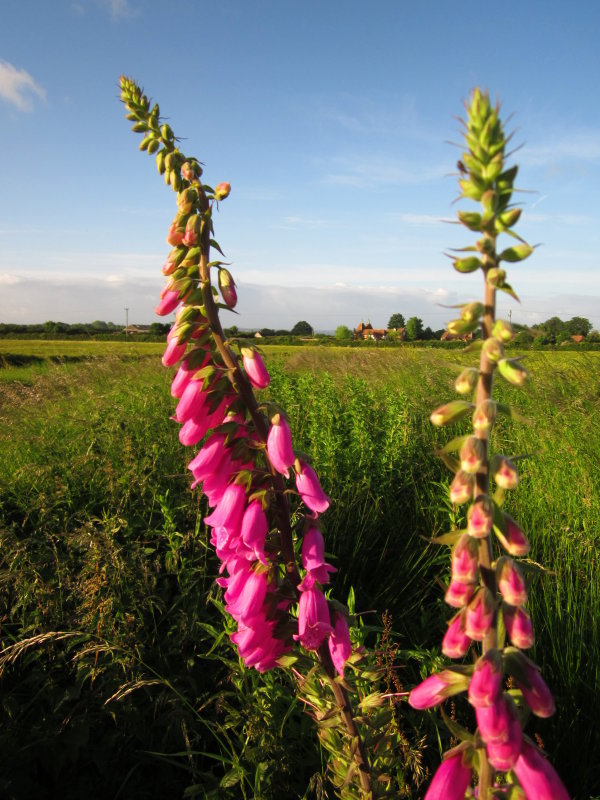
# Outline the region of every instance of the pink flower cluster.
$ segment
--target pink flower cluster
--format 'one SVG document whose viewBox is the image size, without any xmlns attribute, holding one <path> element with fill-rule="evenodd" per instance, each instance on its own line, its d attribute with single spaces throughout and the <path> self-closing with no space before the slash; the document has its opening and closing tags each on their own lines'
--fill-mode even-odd
<svg viewBox="0 0 600 800">
<path fill-rule="evenodd" d="M 307 649 L 317 650 L 327 638 L 332 664 L 341 675 L 351 651 L 348 624 L 344 615 L 331 611 L 322 589 L 335 569 L 325 561 L 323 540 L 317 517 L 327 509 L 330 502 L 311 466 L 294 454 L 289 426 L 282 413 L 274 414 L 265 443 L 261 440 L 250 417 L 240 410 L 239 398 L 209 334 L 208 321 L 197 306 L 184 304 L 177 312 L 163 358 L 165 367 L 180 364 L 172 382 L 171 393 L 178 400 L 173 419 L 181 424 L 179 439 L 186 446 L 196 445 L 210 434 L 188 466 L 193 476 L 193 487 L 200 484 L 212 511 L 204 520 L 211 529 L 211 541 L 221 562 L 219 583 L 224 589 L 225 608 L 237 622 L 237 630 L 232 637 L 245 664 L 263 672 L 277 665 L 279 658 L 291 649 L 294 639 Z M 274 494 L 273 473 L 288 478 L 292 467 L 298 493 L 307 509 L 302 546 L 302 565 L 306 574 L 297 587 L 298 599 L 297 634 L 290 611 L 296 587 L 290 586 L 280 569 L 281 539 L 273 533 L 271 502 Z M 271 380 L 260 354 L 253 348 L 241 349 L 243 371 L 253 388 L 265 389 Z M 186 285 L 178 290 L 172 276 L 162 293 L 157 313 L 166 314 L 176 310 L 191 287 Z M 186 224 L 185 233 L 174 222 L 168 240 L 174 246 L 195 244 L 185 238 L 194 227 Z M 222 294 L 231 301 L 222 284 Z M 234 281 L 227 272 L 229 287 Z"/>
<path fill-rule="evenodd" d="M 414 708 L 429 708 L 441 703 L 448 697 L 467 689 L 469 702 L 474 708 L 481 745 L 485 747 L 489 763 L 497 771 L 515 773 L 528 798 L 553 798 L 564 800 L 568 795 L 550 764 L 524 737 L 518 708 L 511 695 L 504 688 L 504 672 L 510 672 L 524 702 L 537 717 L 549 717 L 555 710 L 553 698 L 538 669 L 521 651 L 532 646 L 534 639 L 530 616 L 524 606 L 527 601 L 527 591 L 523 573 L 511 556 L 526 554 L 530 548 L 525 535 L 513 519 L 503 513 L 500 523 L 492 499 L 480 494 L 472 502 L 467 514 L 467 528 L 454 545 L 451 558 L 451 580 L 445 595 L 446 603 L 459 610 L 449 624 L 442 643 L 442 651 L 448 658 L 463 658 L 474 641 L 483 643 L 500 613 L 513 647 L 505 650 L 488 649 L 476 662 L 470 678 L 465 679 L 465 668 L 449 669 L 429 677 L 411 692 L 409 702 Z M 445 797 L 463 800 L 472 776 L 468 752 L 463 750 L 443 761 L 430 786 L 426 800 Z M 495 562 L 495 593 L 488 586 L 494 583 L 483 579 L 479 561 L 479 541 L 490 536 L 493 529 L 507 553 Z M 465 441 L 461 454 L 463 462 L 451 489 L 454 501 L 460 488 L 463 493 L 461 503 L 471 499 L 471 461 L 479 461 L 472 437 Z M 506 472 L 508 460 L 504 459 L 498 464 Z"/>
</svg>

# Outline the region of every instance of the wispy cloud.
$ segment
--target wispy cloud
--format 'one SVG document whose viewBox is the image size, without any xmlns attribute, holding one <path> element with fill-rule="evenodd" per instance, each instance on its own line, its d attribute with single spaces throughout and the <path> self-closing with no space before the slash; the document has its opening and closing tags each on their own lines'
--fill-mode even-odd
<svg viewBox="0 0 600 800">
<path fill-rule="evenodd" d="M 129 0 L 102 0 L 103 5 L 108 8 L 111 18 L 115 20 L 130 18 L 138 16 L 141 12 L 139 8 L 133 6 Z"/>
<path fill-rule="evenodd" d="M 45 91 L 26 70 L 18 68 L 6 61 L 0 59 L 0 97 L 13 105 L 21 111 L 29 112 L 33 111 L 34 104 L 32 95 L 44 101 L 46 97 Z"/>
<path fill-rule="evenodd" d="M 457 222 L 454 218 L 437 217 L 433 215 L 425 214 L 403 213 L 390 212 L 387 216 L 391 219 L 397 220 L 409 226 L 419 227 L 438 226 L 445 224 Z"/>
<path fill-rule="evenodd" d="M 328 184 L 365 188 L 380 185 L 419 185 L 442 179 L 447 172 L 447 164 L 437 165 L 417 166 L 413 163 L 389 159 L 373 158 L 367 159 L 356 156 L 356 158 L 341 158 L 335 159 L 334 163 L 338 168 L 325 176 L 324 182 Z"/>
<path fill-rule="evenodd" d="M 558 133 L 536 145 L 524 145 L 518 156 L 520 163 L 532 166 L 545 166 L 564 161 L 600 161 L 600 129 L 581 129 L 567 133 Z"/>
<path fill-rule="evenodd" d="M 16 275 L 5 273 L 0 273 L 0 285 L 5 286 L 13 286 L 21 282 L 21 278 Z"/>
</svg>

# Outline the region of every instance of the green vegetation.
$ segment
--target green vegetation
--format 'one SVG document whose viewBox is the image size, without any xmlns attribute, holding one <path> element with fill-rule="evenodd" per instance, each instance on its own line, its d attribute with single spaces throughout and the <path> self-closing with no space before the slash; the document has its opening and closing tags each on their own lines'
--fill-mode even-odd
<svg viewBox="0 0 600 800">
<path fill-rule="evenodd" d="M 11 382 L 0 383 L 0 526 L 2 631 L 0 729 L 4 766 L 0 780 L 0 795 L 13 799 L 52 794 L 79 799 L 93 784 L 95 798 L 201 797 L 314 798 L 321 796 L 321 759 L 310 724 L 285 676 L 245 671 L 224 634 L 215 579 L 217 566 L 201 522 L 206 509 L 185 468 L 191 454 L 178 443 L 167 371 L 159 363 L 162 344 L 51 342 L 23 343 L 1 342 L 3 356 L 44 357 L 45 374 L 36 376 L 13 361 Z M 401 688 L 409 688 L 434 664 L 448 611 L 441 584 L 448 579 L 447 551 L 424 543 L 423 537 L 442 533 L 461 520 L 446 501 L 449 476 L 433 452 L 449 436 L 428 423 L 430 408 L 446 400 L 459 364 L 471 364 L 474 356 L 456 349 L 308 347 L 263 347 L 273 378 L 268 394 L 287 408 L 297 447 L 310 455 L 333 502 L 324 519 L 327 547 L 339 571 L 332 593 L 344 601 L 353 585 L 358 610 L 378 609 L 363 618 L 367 626 L 381 626 L 381 612 L 389 611 L 398 638 L 394 676 Z M 531 352 L 526 363 L 534 379 L 525 393 L 498 382 L 499 400 L 512 402 L 526 418 L 526 424 L 501 419 L 494 433 L 503 452 L 530 455 L 521 465 L 521 483 L 506 509 L 522 523 L 532 543 L 532 557 L 552 572 L 537 579 L 531 606 L 537 642 L 534 655 L 557 698 L 557 719 L 529 721 L 528 732 L 539 735 L 576 800 L 600 793 L 599 752 L 600 586 L 597 581 L 600 507 L 600 353 Z M 418 743 L 436 715 L 414 715 L 403 701 L 399 716 L 415 761 L 414 786 L 418 784 L 418 758 L 434 766 L 440 755 Z M 410 785 L 406 796 L 420 797 L 423 790 Z"/>
</svg>

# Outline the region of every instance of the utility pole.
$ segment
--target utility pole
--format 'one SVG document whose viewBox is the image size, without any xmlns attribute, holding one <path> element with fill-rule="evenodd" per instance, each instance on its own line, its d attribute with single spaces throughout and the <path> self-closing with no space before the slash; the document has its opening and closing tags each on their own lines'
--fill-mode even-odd
<svg viewBox="0 0 600 800">
<path fill-rule="evenodd" d="M 510 309 L 509 312 L 509 323 L 512 324 L 512 309 Z"/>
<path fill-rule="evenodd" d="M 128 307 L 124 308 L 124 309 L 126 313 L 126 323 L 125 330 L 126 338 L 128 335 L 128 315 L 129 309 Z"/>
</svg>

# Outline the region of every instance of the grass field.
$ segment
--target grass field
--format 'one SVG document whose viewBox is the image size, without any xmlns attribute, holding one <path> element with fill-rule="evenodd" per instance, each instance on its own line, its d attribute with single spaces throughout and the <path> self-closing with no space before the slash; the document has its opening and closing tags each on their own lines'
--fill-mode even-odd
<svg viewBox="0 0 600 800">
<path fill-rule="evenodd" d="M 320 763 L 318 752 L 281 750 L 281 736 L 260 740 L 269 718 L 292 736 L 306 736 L 304 715 L 288 710 L 285 691 L 271 676 L 269 709 L 259 705 L 260 690 L 220 640 L 216 650 L 230 659 L 228 672 L 210 654 L 222 625 L 211 603 L 215 565 L 202 530 L 203 500 L 190 490 L 185 466 L 190 457 L 178 443 L 168 388 L 169 372 L 160 366 L 161 344 L 0 341 L 0 399 L 0 517 L 4 646 L 30 639 L 30 646 L 3 653 L 2 742 L 8 767 L 0 781 L 2 795 L 19 798 L 41 785 L 61 784 L 64 797 L 80 797 L 86 781 L 96 780 L 98 797 L 151 797 L 160 789 L 178 797 L 191 785 L 209 785 L 219 770 L 205 752 L 226 753 L 231 763 L 250 763 L 253 734 L 287 780 L 285 786 L 264 766 L 258 797 L 300 797 Z M 333 593 L 344 599 L 353 585 L 359 609 L 389 610 L 403 655 L 397 669 L 406 687 L 417 680 L 422 661 L 435 659 L 448 610 L 443 601 L 442 583 L 448 576 L 447 550 L 428 545 L 424 538 L 444 532 L 457 517 L 446 501 L 448 474 L 432 452 L 449 437 L 428 424 L 429 410 L 453 396 L 451 383 L 460 365 L 473 363 L 474 355 L 452 350 L 263 347 L 273 378 L 268 393 L 288 410 L 296 448 L 310 454 L 333 505 L 324 518 L 327 547 L 339 568 Z M 532 720 L 527 731 L 540 737 L 576 800 L 600 795 L 600 697 L 600 584 L 597 577 L 600 539 L 600 353 L 537 352 L 526 357 L 533 381 L 522 391 L 498 382 L 498 398 L 520 409 L 526 421 L 501 420 L 494 430 L 495 447 L 510 455 L 529 454 L 521 464 L 521 481 L 507 508 L 524 527 L 532 543 L 532 558 L 548 567 L 549 574 L 534 581 L 530 603 L 537 639 L 534 655 L 556 696 L 558 713 L 551 721 Z M 251 694 L 261 733 L 243 731 L 243 756 L 235 748 L 241 689 Z M 35 639 L 56 630 L 77 634 L 71 639 Z M 224 715 L 231 722 L 230 735 L 217 742 Z M 240 787 L 234 784 L 216 796 L 239 797 Z M 136 689 L 109 700 L 127 682 Z M 425 759 L 437 758 L 432 739 Z"/>
</svg>

